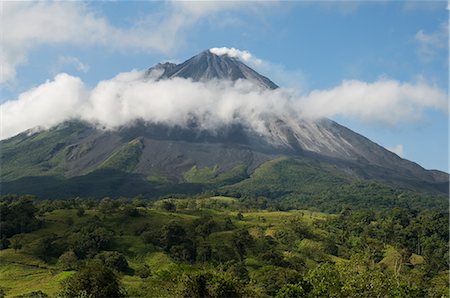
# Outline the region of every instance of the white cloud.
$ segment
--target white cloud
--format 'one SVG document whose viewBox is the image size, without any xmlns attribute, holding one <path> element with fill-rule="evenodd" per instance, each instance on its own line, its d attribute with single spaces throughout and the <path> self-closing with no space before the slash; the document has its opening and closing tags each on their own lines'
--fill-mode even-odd
<svg viewBox="0 0 450 298">
<path fill-rule="evenodd" d="M 334 88 L 327 90 L 316 90 L 301 98 L 297 103 L 304 117 L 327 117 L 342 116 L 364 121 L 384 123 L 390 125 L 395 125 L 399 123 L 407 123 L 421 120 L 424 114 L 425 110 L 430 109 L 438 110 L 447 113 L 448 109 L 447 96 L 444 91 L 435 86 L 422 81 L 415 83 L 403 83 L 393 80 L 382 79 L 372 83 L 355 80 L 349 80 Z"/>
<path fill-rule="evenodd" d="M 398 144 L 393 146 L 389 146 L 385 149 L 387 149 L 392 152 L 403 158 L 404 156 L 404 148 L 403 144 Z"/>
<path fill-rule="evenodd" d="M 278 84 L 283 87 L 289 88 L 293 88 L 300 91 L 305 87 L 306 83 L 305 76 L 302 71 L 298 70 L 293 71 L 291 70 L 286 70 L 284 66 L 279 64 L 273 63 L 260 59 L 256 57 L 248 51 L 234 48 L 223 47 L 219 48 L 211 48 L 210 51 L 214 54 L 219 55 L 227 55 L 231 57 L 237 58 L 248 65 L 253 68 L 260 73 L 264 75 L 268 76 Z"/>
<path fill-rule="evenodd" d="M 306 95 L 300 96 L 292 91 L 281 88 L 274 90 L 262 90 L 253 86 L 250 82 L 239 80 L 233 83 L 228 81 L 193 82 L 186 79 L 177 78 L 170 80 L 153 81 L 143 76 L 143 72 L 134 71 L 120 74 L 109 80 L 99 82 L 94 88 L 90 89 L 78 78 L 65 74 L 59 74 L 53 79 L 20 95 L 18 99 L 6 102 L 0 106 L 2 119 L 1 139 L 13 136 L 25 130 L 39 126 L 47 128 L 70 119 L 82 119 L 109 128 L 125 125 L 139 119 L 173 125 L 187 125 L 193 118 L 197 119 L 200 126 L 208 130 L 234 123 L 240 123 L 261 133 L 265 133 L 265 123 L 270 119 L 278 118 L 294 122 L 303 117 L 316 118 L 341 115 L 366 121 L 376 121 L 393 125 L 404 122 L 418 121 L 427 109 L 446 110 L 446 96 L 439 88 L 420 82 L 413 84 L 384 80 L 372 83 L 356 81 L 345 81 L 341 85 L 329 90 L 316 90 Z"/>
<path fill-rule="evenodd" d="M 227 10 L 245 7 L 255 9 L 255 5 L 243 2 L 225 1 L 186 2 L 170 1 L 162 11 L 136 19 L 135 23 L 125 28 L 115 26 L 107 18 L 91 8 L 86 3 L 74 1 L 40 2 L 24 2 L 2 1 L 1 29 L 3 37 L 0 55 L 0 62 L 2 69 L 0 76 L 0 83 L 15 79 L 17 66 L 27 62 L 27 55 L 30 50 L 43 45 L 67 44 L 81 47 L 96 46 L 101 46 L 110 51 L 120 51 L 125 52 L 132 50 L 151 52 L 168 52 L 174 49 L 184 41 L 182 33 L 190 28 L 202 18 Z"/>
<path fill-rule="evenodd" d="M 28 129 L 38 127 L 49 128 L 62 122 L 77 117 L 77 111 L 83 104 L 83 100 L 87 95 L 83 82 L 78 78 L 70 76 L 66 74 L 58 74 L 54 79 L 43 84 L 26 92 L 21 94 L 17 100 L 4 102 L 0 107 L 2 123 L 1 128 L 1 138 L 9 137 Z"/>
<path fill-rule="evenodd" d="M 256 58 L 249 52 L 244 50 L 240 50 L 233 48 L 222 47 L 220 48 L 211 48 L 210 51 L 212 53 L 219 56 L 226 55 L 230 57 L 237 58 L 238 58 L 244 62 L 254 65 L 259 65 L 263 63 L 262 60 Z"/>
<path fill-rule="evenodd" d="M 56 65 L 53 70 L 53 74 L 54 73 L 60 72 L 61 69 L 66 66 L 70 66 L 74 67 L 77 71 L 81 72 L 86 73 L 89 71 L 90 67 L 88 64 L 82 62 L 79 58 L 71 56 L 59 56 Z"/>
<path fill-rule="evenodd" d="M 435 31 L 427 34 L 424 30 L 420 30 L 416 33 L 415 38 L 419 45 L 418 52 L 419 58 L 424 62 L 430 62 L 434 60 L 440 51 L 444 49 L 448 49 L 449 45 L 449 23 L 442 23 L 439 28 Z M 445 59 L 449 58 L 446 54 Z"/>
</svg>

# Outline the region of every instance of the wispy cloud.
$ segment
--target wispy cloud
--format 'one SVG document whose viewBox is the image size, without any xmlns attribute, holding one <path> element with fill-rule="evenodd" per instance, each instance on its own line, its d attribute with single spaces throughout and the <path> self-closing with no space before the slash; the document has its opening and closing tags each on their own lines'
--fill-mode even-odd
<svg viewBox="0 0 450 298">
<path fill-rule="evenodd" d="M 244 62 L 249 63 L 253 65 L 259 65 L 263 63 L 263 61 L 262 60 L 255 57 L 249 52 L 245 50 L 241 50 L 233 48 L 223 47 L 219 48 L 215 47 L 217 48 L 211 48 L 210 51 L 212 53 L 219 56 L 226 55 L 230 57 L 238 58 Z"/>
<path fill-rule="evenodd" d="M 101 46 L 110 51 L 119 51 L 126 52 L 131 50 L 149 52 L 170 52 L 184 42 L 183 33 L 203 18 L 224 11 L 236 9 L 248 8 L 250 11 L 267 4 L 261 2 L 257 5 L 246 2 L 224 1 L 203 1 L 199 2 L 185 1 L 168 1 L 163 10 L 138 18 L 134 23 L 127 27 L 119 27 L 111 23 L 109 19 L 97 11 L 90 8 L 88 4 L 76 1 L 38 2 L 23 2 L 1 1 L 2 8 L 1 25 L 3 37 L 0 55 L 0 62 L 2 69 L 0 76 L 0 83 L 15 79 L 17 66 L 27 62 L 29 51 L 39 46 L 65 44 L 82 47 Z"/>
<path fill-rule="evenodd" d="M 64 67 L 68 66 L 72 67 L 78 71 L 83 73 L 87 73 L 89 71 L 90 67 L 87 63 L 83 63 L 79 58 L 72 56 L 59 56 L 57 60 L 56 65 L 53 67 L 52 72 L 54 74 L 61 72 L 61 71 Z"/>
<path fill-rule="evenodd" d="M 449 47 L 449 23 L 442 23 L 436 31 L 428 33 L 423 30 L 420 30 L 416 33 L 415 38 L 419 45 L 418 52 L 419 57 L 422 61 L 427 63 L 433 61 L 436 57 L 439 52 Z M 447 59 L 449 55 L 445 55 L 445 59 Z"/>
<path fill-rule="evenodd" d="M 223 47 L 217 48 L 218 47 L 209 49 L 211 52 L 217 55 L 227 55 L 231 57 L 239 58 L 239 59 L 253 68 L 263 75 L 269 76 L 273 80 L 279 85 L 283 87 L 296 89 L 299 93 L 305 87 L 306 83 L 306 77 L 301 70 L 288 70 L 282 65 L 270 62 L 256 57 L 248 51 L 234 48 Z"/>
<path fill-rule="evenodd" d="M 396 154 L 401 157 L 404 157 L 404 148 L 403 144 L 398 144 L 393 146 L 389 146 L 385 149 L 387 149 L 392 152 Z"/>
</svg>

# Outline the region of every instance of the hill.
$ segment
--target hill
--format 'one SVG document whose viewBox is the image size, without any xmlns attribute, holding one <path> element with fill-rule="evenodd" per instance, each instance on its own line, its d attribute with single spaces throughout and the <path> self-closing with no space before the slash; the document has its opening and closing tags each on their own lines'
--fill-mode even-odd
<svg viewBox="0 0 450 298">
<path fill-rule="evenodd" d="M 33 292 L 40 297 L 54 296 L 70 283 L 76 288 L 75 279 L 92 265 L 101 270 L 111 270 L 128 297 L 201 297 L 197 291 L 205 291 L 214 297 L 287 297 L 297 297 L 300 292 L 309 297 L 323 296 L 333 292 L 337 297 L 372 296 L 429 297 L 448 297 L 447 267 L 444 256 L 447 251 L 448 237 L 446 230 L 448 214 L 434 211 L 413 212 L 409 209 L 395 208 L 386 212 L 344 210 L 334 215 L 302 210 L 294 210 L 286 212 L 257 209 L 255 205 L 246 205 L 233 197 L 211 197 L 161 200 L 148 205 L 142 200 L 88 200 L 34 201 L 24 197 L 3 197 L 0 204 L 3 239 L 0 254 L 1 267 L 0 291 L 8 297 L 16 297 Z M 99 291 L 85 283 L 84 288 L 90 295 Z M 26 231 L 13 229 L 18 226 L 27 227 Z"/>
</svg>

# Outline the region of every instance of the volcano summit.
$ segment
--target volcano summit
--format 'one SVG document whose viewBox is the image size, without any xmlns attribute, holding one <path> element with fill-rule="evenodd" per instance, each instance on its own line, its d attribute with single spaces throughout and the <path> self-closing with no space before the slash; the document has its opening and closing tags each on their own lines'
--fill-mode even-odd
<svg viewBox="0 0 450 298">
<path fill-rule="evenodd" d="M 247 119 L 241 115 L 226 123 L 221 123 L 212 129 L 202 125 L 205 118 L 212 118 L 209 112 L 184 114 L 186 125 L 180 125 L 175 122 L 141 119 L 108 130 L 81 120 L 66 121 L 46 130 L 29 130 L 1 142 L 2 151 L 2 193 L 29 193 L 44 197 L 105 196 L 134 196 L 155 197 L 172 194 L 194 194 L 210 191 L 249 196 L 264 196 L 270 199 L 283 199 L 310 200 L 325 197 L 352 184 L 363 192 L 372 192 L 374 185 L 393 194 L 382 204 L 395 206 L 401 193 L 430 194 L 440 197 L 448 193 L 448 173 L 426 170 L 414 163 L 402 158 L 347 128 L 329 119 L 301 119 L 292 110 L 278 113 L 259 113 L 257 119 Z M 277 92 L 278 86 L 243 63 L 239 58 L 206 50 L 180 64 L 160 63 L 148 69 L 138 84 L 156 84 L 171 82 L 174 89 L 179 84 L 191 83 L 196 88 L 210 82 L 228 82 L 234 84 L 249 83 L 258 90 L 255 94 Z M 138 96 L 161 102 L 165 101 L 164 94 L 144 94 Z M 249 120 L 257 120 L 257 126 L 246 125 Z M 228 100 L 223 100 L 220 105 L 226 110 Z M 242 110 L 236 109 L 231 115 L 239 114 Z M 124 86 L 135 83 L 124 82 Z M 117 96 L 116 102 L 121 100 L 121 96 Z M 254 109 L 249 103 L 246 108 Z M 347 199 L 349 194 L 341 194 Z"/>
</svg>

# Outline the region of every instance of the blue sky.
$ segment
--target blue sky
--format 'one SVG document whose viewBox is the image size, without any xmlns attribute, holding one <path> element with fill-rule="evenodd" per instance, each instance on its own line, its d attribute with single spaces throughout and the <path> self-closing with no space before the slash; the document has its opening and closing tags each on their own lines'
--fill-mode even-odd
<svg viewBox="0 0 450 298">
<path fill-rule="evenodd" d="M 167 60 L 181 62 L 203 50 L 215 47 L 232 47 L 247 51 L 265 62 L 265 67 L 258 70 L 282 86 L 293 88 L 306 95 L 313 91 L 334 90 L 346 81 L 352 80 L 369 84 L 381 81 L 396 82 L 402 86 L 423 86 L 439 90 L 440 94 L 448 94 L 448 11 L 446 2 L 204 2 L 136 2 L 42 3 L 2 3 L 2 24 L 4 53 L 1 59 L 3 68 L 0 99 L 3 103 L 16 100 L 20 94 L 53 78 L 57 73 L 64 72 L 79 78 L 89 87 L 94 87 L 99 81 L 112 78 L 118 73 L 134 69 L 143 70 L 159 62 Z M 395 105 L 387 105 L 386 117 L 380 117 L 380 110 L 360 114 L 348 113 L 343 107 L 325 115 L 426 168 L 448 171 L 448 108 L 428 102 L 423 102 L 409 114 L 402 113 L 404 98 Z M 366 98 L 361 98 L 360 104 L 364 107 Z"/>
</svg>

